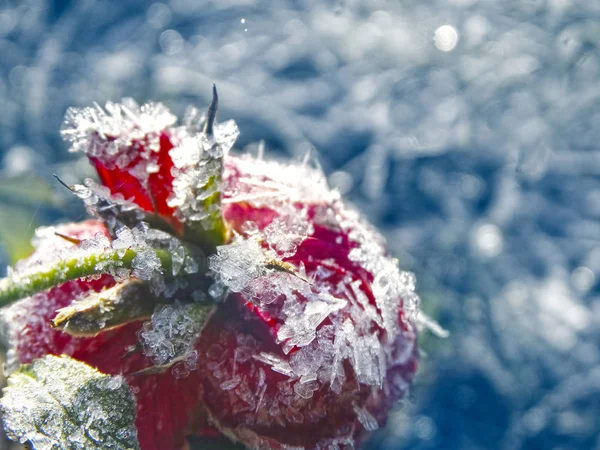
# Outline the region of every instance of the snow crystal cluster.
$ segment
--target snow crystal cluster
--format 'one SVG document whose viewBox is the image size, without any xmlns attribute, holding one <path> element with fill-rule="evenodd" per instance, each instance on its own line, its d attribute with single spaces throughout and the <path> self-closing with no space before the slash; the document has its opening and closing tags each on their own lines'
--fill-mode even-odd
<svg viewBox="0 0 600 450">
<path fill-rule="evenodd" d="M 120 258 L 124 256 L 127 250 L 131 249 L 135 251 L 135 255 L 131 263 L 131 270 L 130 275 L 139 279 L 149 281 L 155 294 L 162 294 L 169 298 L 180 288 L 185 287 L 185 280 L 176 279 L 169 283 L 165 283 L 165 276 L 187 275 L 197 273 L 199 269 L 199 262 L 186 248 L 179 240 L 167 233 L 150 227 L 145 222 L 140 222 L 135 228 L 130 228 L 123 226 L 116 231 L 115 238 L 110 245 Z M 122 272 L 127 269 L 120 267 L 120 260 L 115 261 L 107 261 L 97 267 L 99 271 L 119 275 L 121 279 L 125 278 Z M 165 274 L 164 269 L 155 249 L 164 250 L 169 254 L 171 262 L 171 273 Z M 116 269 L 111 270 L 111 264 L 117 265 Z"/>
<path fill-rule="evenodd" d="M 160 306 L 152 315 L 151 320 L 145 323 L 138 334 L 145 355 L 151 358 L 156 366 L 169 366 L 179 362 L 173 369 L 172 374 L 178 378 L 182 378 L 188 375 L 190 371 L 196 370 L 198 362 L 198 352 L 193 348 L 208 315 L 206 307 L 193 304 L 176 304 Z"/>
<path fill-rule="evenodd" d="M 104 110 L 97 103 L 95 107 L 77 108 L 69 108 L 66 115 L 66 119 L 61 131 L 62 137 L 72 143 L 71 152 L 84 151 L 89 157 L 96 158 L 109 168 L 115 167 L 124 168 L 141 156 L 142 160 L 139 169 L 140 173 L 147 170 L 146 163 L 150 158 L 151 152 L 158 152 L 160 148 L 160 136 L 162 131 L 176 122 L 176 118 L 162 103 L 150 103 L 140 106 L 132 98 L 126 98 L 120 103 L 107 102 Z M 139 154 L 140 149 L 147 153 Z"/>
<path fill-rule="evenodd" d="M 141 221 L 149 219 L 147 213 L 140 209 L 132 202 L 125 199 L 121 193 L 111 193 L 109 188 L 95 182 L 91 179 L 86 179 L 83 185 L 76 184 L 70 187 L 73 191 L 84 203 L 89 214 L 94 217 L 102 218 L 107 227 L 111 232 L 123 226 L 133 227 Z"/>
<path fill-rule="evenodd" d="M 266 272 L 265 266 L 266 256 L 264 251 L 260 246 L 256 239 L 237 239 L 230 244 L 217 247 L 217 253 L 209 257 L 209 267 L 218 275 L 218 281 L 225 285 L 230 290 L 234 292 L 240 292 L 254 279 Z"/>
<path fill-rule="evenodd" d="M 174 166 L 172 173 L 174 177 L 172 194 L 167 202 L 169 206 L 176 209 L 176 216 L 183 222 L 198 222 L 207 230 L 213 229 L 215 218 L 220 216 L 220 202 L 210 202 L 211 198 L 219 196 L 221 188 L 221 180 L 223 167 L 222 159 L 231 149 L 239 133 L 235 122 L 229 121 L 219 124 L 215 124 L 212 136 L 204 133 L 191 134 L 197 127 L 190 124 L 191 119 L 184 119 L 184 123 L 188 124 L 186 128 L 191 135 L 183 139 L 181 144 L 172 149 L 170 153 Z"/>
</svg>

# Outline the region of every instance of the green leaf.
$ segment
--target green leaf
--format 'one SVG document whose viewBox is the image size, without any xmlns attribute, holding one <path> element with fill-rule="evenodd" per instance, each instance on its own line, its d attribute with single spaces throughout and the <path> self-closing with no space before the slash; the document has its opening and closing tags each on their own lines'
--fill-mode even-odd
<svg viewBox="0 0 600 450">
<path fill-rule="evenodd" d="M 23 443 L 27 443 L 37 450 L 91 450 L 118 449 L 129 450 L 139 449 L 135 424 L 136 409 L 132 393 L 122 377 L 106 375 L 83 363 L 65 356 L 47 356 L 19 369 L 9 377 L 0 406 L 3 416 L 4 426 L 7 436 L 11 439 Z"/>
<path fill-rule="evenodd" d="M 183 239 L 198 244 L 206 254 L 212 254 L 218 246 L 228 241 L 230 234 L 222 213 L 222 182 L 224 166 L 224 158 L 232 147 L 239 133 L 236 125 L 231 121 L 217 125 L 216 118 L 218 103 L 218 93 L 213 84 L 213 97 L 207 112 L 202 133 L 198 134 L 197 141 L 190 145 L 197 146 L 201 151 L 196 160 L 188 159 L 190 154 L 185 147 L 181 147 L 178 151 L 181 155 L 172 155 L 179 170 L 178 174 L 173 182 L 174 194 L 171 205 L 176 207 L 176 217 L 183 222 Z"/>
</svg>

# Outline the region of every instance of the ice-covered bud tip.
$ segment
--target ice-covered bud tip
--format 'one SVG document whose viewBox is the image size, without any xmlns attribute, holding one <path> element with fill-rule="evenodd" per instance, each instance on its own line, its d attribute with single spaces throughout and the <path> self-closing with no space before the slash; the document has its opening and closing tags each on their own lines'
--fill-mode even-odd
<svg viewBox="0 0 600 450">
<path fill-rule="evenodd" d="M 239 133 L 233 120 L 217 124 L 215 120 L 218 106 L 216 88 L 213 88 L 213 100 L 206 115 L 202 115 L 194 107 L 188 110 L 182 124 L 178 126 L 176 117 L 161 103 L 149 103 L 139 106 L 133 99 L 125 99 L 119 104 L 108 102 L 104 109 L 99 106 L 68 109 L 61 133 L 64 139 L 71 143 L 71 151 L 85 153 L 97 171 L 100 181 L 113 197 L 110 205 L 123 209 L 124 202 L 158 216 L 165 221 L 180 235 L 186 234 L 193 239 L 210 241 L 210 249 L 225 239 L 226 230 L 221 217 L 220 188 L 223 165 L 222 160 L 232 147 Z M 106 204 L 107 196 L 92 184 L 83 194 L 89 209 L 95 214 L 107 208 Z M 97 202 L 103 202 L 99 208 Z"/>
<path fill-rule="evenodd" d="M 185 447 L 185 436 L 217 431 L 253 449 L 355 449 L 367 434 L 383 424 L 391 407 L 408 392 L 418 364 L 415 321 L 419 303 L 413 274 L 399 270 L 398 262 L 387 254 L 384 238 L 329 187 L 321 170 L 307 161 L 291 164 L 229 154 L 239 131 L 233 122 L 215 123 L 216 95 L 205 118 L 193 110 L 179 127 L 173 115 L 161 104 L 138 106 L 132 102 L 70 111 L 62 134 L 90 157 L 103 184 L 73 187 L 101 220 L 39 231 L 36 252 L 12 272 L 0 294 L 21 290 L 31 296 L 3 310 L 1 326 L 11 345 L 10 364 L 29 363 L 48 354 L 66 354 L 107 374 L 124 376 L 136 399 L 138 440 L 141 450 L 177 450 Z M 44 292 L 29 287 L 42 273 Z M 49 281 L 46 275 L 59 266 L 67 268 Z"/>
</svg>

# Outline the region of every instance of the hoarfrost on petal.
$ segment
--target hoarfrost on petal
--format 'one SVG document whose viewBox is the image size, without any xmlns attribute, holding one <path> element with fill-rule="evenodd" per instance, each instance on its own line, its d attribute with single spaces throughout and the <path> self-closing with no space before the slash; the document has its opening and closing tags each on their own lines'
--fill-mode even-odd
<svg viewBox="0 0 600 450">
<path fill-rule="evenodd" d="M 158 307 L 152 316 L 150 321 L 145 323 L 139 333 L 140 341 L 143 347 L 144 354 L 152 359 L 157 366 L 161 366 L 178 361 L 183 361 L 183 365 L 188 371 L 196 369 L 198 356 L 194 349 L 194 345 L 199 336 L 200 332 L 211 313 L 211 308 L 205 305 L 191 304 L 180 305 L 176 304 Z"/>
<path fill-rule="evenodd" d="M 265 254 L 256 240 L 252 239 L 238 239 L 230 244 L 217 247 L 217 253 L 209 257 L 209 267 L 217 276 L 219 281 L 229 288 L 232 292 L 241 292 L 248 284 L 252 280 L 264 274 L 265 270 L 264 264 L 265 260 Z"/>
</svg>

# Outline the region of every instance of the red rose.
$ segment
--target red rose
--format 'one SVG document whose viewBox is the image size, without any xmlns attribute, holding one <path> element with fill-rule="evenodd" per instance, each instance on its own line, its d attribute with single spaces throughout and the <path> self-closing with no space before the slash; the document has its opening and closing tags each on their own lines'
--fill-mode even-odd
<svg viewBox="0 0 600 450">
<path fill-rule="evenodd" d="M 417 305 L 413 275 L 399 271 L 396 261 L 386 255 L 384 239 L 328 187 L 322 172 L 305 164 L 283 164 L 251 157 L 227 155 L 238 132 L 232 121 L 212 127 L 216 103 L 209 113 L 208 126 L 201 130 L 198 121 L 188 120 L 184 126 L 175 126 L 175 118 L 161 105 L 145 105 L 140 108 L 128 100 L 122 105 L 107 104 L 108 113 L 94 108 L 70 111 L 64 133 L 73 143 L 73 149 L 85 151 L 111 195 L 92 185 L 85 195 L 92 211 L 107 220 L 101 202 L 115 202 L 117 222 L 90 221 L 39 231 L 38 250 L 15 270 L 27 270 L 33 264 L 47 264 L 90 246 L 120 248 L 134 241 L 158 239 L 183 268 L 161 274 L 171 278 L 165 285 L 155 263 L 145 261 L 134 270 L 69 281 L 20 301 L 2 312 L 14 362 L 25 363 L 47 354 L 67 354 L 110 374 L 124 374 L 136 397 L 138 439 L 143 450 L 181 449 L 186 435 L 209 433 L 212 428 L 255 449 L 353 449 L 367 433 L 382 424 L 394 402 L 406 394 L 417 367 L 416 334 L 412 319 Z M 138 278 L 153 284 L 147 295 L 157 306 L 151 317 L 108 326 L 93 336 L 77 336 L 52 327 L 57 310 L 92 292 L 110 292 Z M 121 228 L 128 201 L 140 211 L 139 218 L 159 218 L 176 241 L 143 226 Z M 216 246 L 198 245 L 204 250 L 193 253 L 195 237 L 215 230 L 221 217 L 224 224 L 223 242 L 212 241 Z M 192 319 L 197 302 L 217 302 L 215 312 L 202 327 Z M 194 257 L 180 253 L 188 245 Z"/>
</svg>

